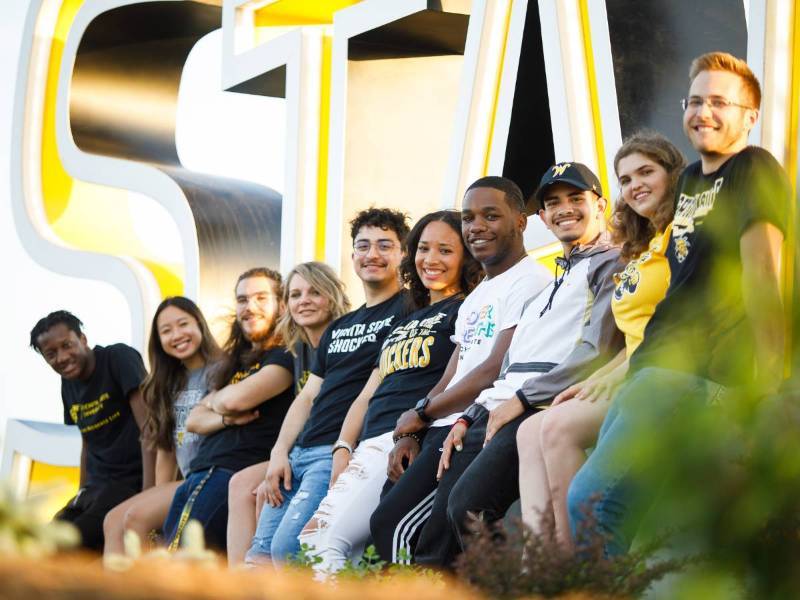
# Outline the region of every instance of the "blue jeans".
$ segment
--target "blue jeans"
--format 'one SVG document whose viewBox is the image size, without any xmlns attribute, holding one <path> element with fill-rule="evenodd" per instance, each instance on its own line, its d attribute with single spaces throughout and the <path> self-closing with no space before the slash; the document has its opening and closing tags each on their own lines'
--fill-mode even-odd
<svg viewBox="0 0 800 600">
<path fill-rule="evenodd" d="M 630 458 L 625 455 L 630 441 L 645 431 L 655 432 L 685 403 L 703 403 L 720 392 L 722 387 L 711 381 L 686 373 L 657 368 L 644 368 L 627 379 L 619 389 L 604 421 L 595 448 L 570 485 L 567 500 L 572 536 L 580 542 L 580 536 L 590 533 L 584 530 L 586 517 L 591 513 L 596 520 L 598 529 L 607 536 L 606 555 L 618 555 L 627 552 L 636 533 L 641 514 L 635 509 L 650 506 L 660 490 L 639 485 Z"/>
<path fill-rule="evenodd" d="M 256 531 L 246 558 L 247 563 L 265 563 L 271 558 L 277 561 L 283 561 L 297 553 L 301 547 L 297 536 L 314 514 L 318 506 L 328 492 L 332 466 L 331 445 L 305 448 L 294 446 L 289 455 L 289 461 L 292 472 L 291 490 L 287 490 L 282 486 L 281 490 L 284 500 L 280 507 L 264 506 L 260 515 Z"/>
<path fill-rule="evenodd" d="M 176 490 L 163 527 L 164 538 L 171 551 L 177 549 L 185 526 L 189 519 L 197 520 L 203 525 L 207 545 L 225 551 L 228 504 L 228 484 L 234 472 L 230 470 L 213 467 L 207 470 L 192 472 Z"/>
</svg>

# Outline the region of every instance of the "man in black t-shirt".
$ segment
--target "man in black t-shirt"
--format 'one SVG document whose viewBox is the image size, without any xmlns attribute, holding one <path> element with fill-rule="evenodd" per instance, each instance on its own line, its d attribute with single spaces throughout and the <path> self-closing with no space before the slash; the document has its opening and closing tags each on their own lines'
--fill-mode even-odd
<svg viewBox="0 0 800 600">
<path fill-rule="evenodd" d="M 397 270 L 402 257 L 408 228 L 405 215 L 394 210 L 370 208 L 358 214 L 351 224 L 354 268 L 364 287 L 366 303 L 356 310 L 335 320 L 323 334 L 307 383 L 291 405 L 271 454 L 266 479 L 257 490 L 266 500 L 247 559 L 251 563 L 282 561 L 299 551 L 298 534 L 314 512 L 327 491 L 331 473 L 331 453 L 339 448 L 353 449 L 337 438 L 348 409 L 364 387 L 372 371 L 384 339 L 396 318 L 405 316 L 409 307 L 402 293 Z"/>
<path fill-rule="evenodd" d="M 600 497 L 593 508 L 600 527 L 609 536 L 608 553 L 625 552 L 630 544 L 630 531 L 622 525 L 633 506 L 645 507 L 656 490 L 637 485 L 638 478 L 631 475 L 630 465 L 619 461 L 632 430 L 662 430 L 667 419 L 719 394 L 724 387 L 746 388 L 761 393 L 777 390 L 782 378 L 785 327 L 780 292 L 780 257 L 791 193 L 785 173 L 775 159 L 764 149 L 747 145 L 748 134 L 758 120 L 761 94 L 759 83 L 744 61 L 719 51 L 696 58 L 691 67 L 689 96 L 683 100 L 685 132 L 701 159 L 687 167 L 678 181 L 674 222 L 667 254 L 672 275 L 666 297 L 657 307 L 645 331 L 644 340 L 631 357 L 629 377 L 617 393 L 595 449 L 570 486 L 568 501 L 573 532 L 582 520 L 591 497 Z"/>
<path fill-rule="evenodd" d="M 30 334 L 30 344 L 62 378 L 61 391 L 65 424 L 78 426 L 83 439 L 80 465 L 80 488 L 76 496 L 56 515 L 56 519 L 70 521 L 79 529 L 84 548 L 101 551 L 103 544 L 103 521 L 107 512 L 122 501 L 153 484 L 154 455 L 141 440 L 140 430 L 145 420 L 145 409 L 139 389 L 146 374 L 140 354 L 135 349 L 123 344 L 90 348 L 82 331 L 82 322 L 69 312 L 61 310 L 49 314 L 37 322 Z"/>
</svg>

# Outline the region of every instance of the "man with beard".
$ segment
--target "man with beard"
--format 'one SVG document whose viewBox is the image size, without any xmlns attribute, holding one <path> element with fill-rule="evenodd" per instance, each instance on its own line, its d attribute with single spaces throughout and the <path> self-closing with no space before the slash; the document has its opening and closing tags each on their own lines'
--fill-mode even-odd
<svg viewBox="0 0 800 600">
<path fill-rule="evenodd" d="M 780 257 L 791 193 L 785 172 L 767 150 L 747 144 L 748 135 L 758 120 L 761 95 L 759 82 L 745 62 L 726 53 L 716 52 L 697 57 L 691 65 L 689 94 L 682 102 L 684 131 L 701 159 L 687 167 L 678 181 L 673 229 L 667 252 L 671 275 L 667 296 L 658 305 L 645 330 L 643 342 L 631 356 L 628 376 L 617 392 L 604 424 L 596 447 L 571 484 L 567 500 L 573 532 L 585 521 L 588 508 L 594 512 L 598 526 L 607 538 L 606 552 L 612 554 L 626 553 L 643 513 L 658 493 L 657 486 L 641 486 L 641 473 L 634 472 L 632 461 L 621 459 L 632 435 L 668 430 L 673 418 L 683 418 L 722 396 L 725 388 L 744 389 L 752 398 L 777 389 L 783 377 L 785 322 L 780 293 Z M 652 464 L 647 470 L 657 475 L 665 471 Z"/>
<path fill-rule="evenodd" d="M 122 501 L 153 485 L 154 455 L 140 433 L 147 416 L 139 388 L 146 374 L 140 353 L 125 344 L 89 347 L 79 319 L 67 311 L 61 310 L 49 314 L 37 323 L 30 333 L 30 344 L 62 378 L 61 390 L 65 424 L 79 426 L 82 438 L 82 448 L 80 464 L 80 489 L 76 495 L 54 518 L 72 522 L 80 531 L 83 547 L 99 551 L 104 546 L 103 521 L 107 512 Z"/>
<path fill-rule="evenodd" d="M 225 549 L 226 538 L 228 483 L 234 473 L 260 461 L 269 453 L 293 398 L 293 359 L 274 332 L 280 308 L 281 278 L 279 273 L 265 268 L 254 268 L 239 276 L 236 286 L 236 317 L 224 348 L 228 356 L 214 368 L 209 387 L 213 390 L 189 414 L 185 425 L 188 431 L 205 435 L 183 483 L 176 491 L 163 528 L 165 539 L 171 550 L 177 549 L 184 527 L 190 518 L 203 524 L 209 544 L 220 549 Z M 234 416 L 252 412 L 254 420 L 236 420 Z"/>
<path fill-rule="evenodd" d="M 321 338 L 308 380 L 292 404 L 271 453 L 266 478 L 258 493 L 265 494 L 266 500 L 246 561 L 252 564 L 284 561 L 300 549 L 298 535 L 327 493 L 332 470 L 332 453 L 338 451 L 353 452 L 349 444 L 337 438 L 350 405 L 361 394 L 372 395 L 375 387 L 366 385 L 374 367 L 385 337 L 391 330 L 392 321 L 406 315 L 410 307 L 401 290 L 398 268 L 403 255 L 408 228 L 405 215 L 394 210 L 371 208 L 359 213 L 350 223 L 353 246 L 352 258 L 355 271 L 363 284 L 366 301 L 364 305 L 332 322 Z"/>
</svg>

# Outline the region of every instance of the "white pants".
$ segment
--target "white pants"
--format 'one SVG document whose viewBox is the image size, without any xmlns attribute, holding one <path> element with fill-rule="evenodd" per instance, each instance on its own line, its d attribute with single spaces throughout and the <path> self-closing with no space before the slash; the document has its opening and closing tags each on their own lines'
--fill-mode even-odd
<svg viewBox="0 0 800 600">
<path fill-rule="evenodd" d="M 301 544 L 306 544 L 313 548 L 312 554 L 320 556 L 323 560 L 313 567 L 319 573 L 334 573 L 343 567 L 347 559 L 356 560 L 361 556 L 370 533 L 370 517 L 379 503 L 381 491 L 385 483 L 389 453 L 393 447 L 391 431 L 379 436 L 371 438 L 360 443 L 351 457 L 348 466 L 339 476 L 334 486 L 330 489 L 313 516 L 298 537 Z"/>
</svg>

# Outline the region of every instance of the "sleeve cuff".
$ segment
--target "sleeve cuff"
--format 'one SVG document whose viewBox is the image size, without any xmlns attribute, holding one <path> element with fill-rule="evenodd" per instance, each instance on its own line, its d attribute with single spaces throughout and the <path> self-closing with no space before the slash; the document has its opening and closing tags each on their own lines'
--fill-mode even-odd
<svg viewBox="0 0 800 600">
<path fill-rule="evenodd" d="M 524 409 L 527 410 L 531 407 L 530 406 L 526 397 L 521 389 L 517 390 L 515 395 L 520 402 Z"/>
</svg>

